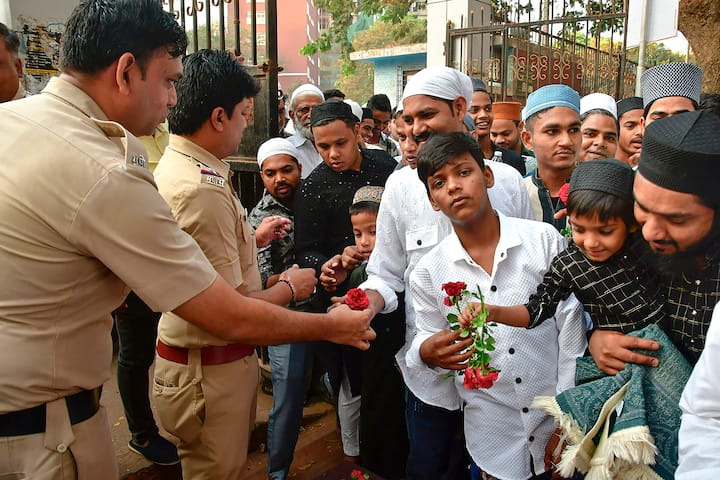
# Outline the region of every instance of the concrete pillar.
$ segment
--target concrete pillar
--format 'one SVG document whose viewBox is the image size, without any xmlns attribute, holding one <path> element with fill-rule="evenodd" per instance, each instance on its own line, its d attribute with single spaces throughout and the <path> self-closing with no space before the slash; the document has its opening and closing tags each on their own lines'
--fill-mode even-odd
<svg viewBox="0 0 720 480">
<path fill-rule="evenodd" d="M 477 35 L 470 39 L 456 39 L 453 46 L 454 58 L 447 60 L 445 56 L 445 45 L 447 28 L 449 23 L 455 28 L 463 28 L 489 25 L 491 21 L 492 4 L 491 0 L 446 0 L 428 2 L 427 7 L 427 49 L 427 66 L 438 66 L 449 65 L 468 73 L 472 72 L 474 63 L 478 63 L 480 58 L 488 58 L 490 50 L 490 35 Z"/>
</svg>

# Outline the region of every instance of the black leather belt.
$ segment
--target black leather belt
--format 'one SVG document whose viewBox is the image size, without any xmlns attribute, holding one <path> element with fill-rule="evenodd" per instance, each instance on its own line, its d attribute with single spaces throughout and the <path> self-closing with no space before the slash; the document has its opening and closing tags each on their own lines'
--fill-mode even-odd
<svg viewBox="0 0 720 480">
<path fill-rule="evenodd" d="M 35 434 L 45 432 L 46 426 L 46 404 L 42 404 L 35 407 L 0 415 L 0 437 L 8 437 Z M 99 402 L 102 391 L 102 385 L 92 390 L 84 390 L 66 397 L 65 400 L 71 424 L 76 424 L 91 418 L 99 410 Z"/>
</svg>

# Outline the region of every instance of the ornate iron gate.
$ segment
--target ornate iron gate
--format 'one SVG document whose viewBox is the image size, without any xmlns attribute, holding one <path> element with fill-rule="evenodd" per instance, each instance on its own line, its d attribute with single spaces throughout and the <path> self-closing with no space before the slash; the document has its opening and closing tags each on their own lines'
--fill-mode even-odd
<svg viewBox="0 0 720 480">
<path fill-rule="evenodd" d="M 455 29 L 448 25 L 445 48 L 446 64 L 484 80 L 495 100 L 512 100 L 524 103 L 528 94 L 543 85 L 561 83 L 571 86 L 582 95 L 593 92 L 603 92 L 620 99 L 633 94 L 637 64 L 626 59 L 625 42 L 625 26 L 627 22 L 627 0 L 602 0 L 583 2 L 575 0 L 541 0 L 537 12 L 530 1 L 524 6 L 519 0 L 514 8 L 495 9 L 490 23 L 484 26 Z M 573 8 L 578 5 L 585 10 L 580 11 Z"/>
</svg>

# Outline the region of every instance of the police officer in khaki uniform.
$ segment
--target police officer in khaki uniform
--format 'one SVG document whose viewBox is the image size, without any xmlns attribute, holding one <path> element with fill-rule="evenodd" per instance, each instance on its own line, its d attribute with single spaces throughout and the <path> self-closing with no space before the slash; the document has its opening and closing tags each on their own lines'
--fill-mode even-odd
<svg viewBox="0 0 720 480">
<path fill-rule="evenodd" d="M 116 478 L 118 471 L 106 415 L 99 403 L 101 385 L 110 377 L 111 313 L 132 289 L 156 311 L 171 311 L 210 334 L 231 342 L 268 343 L 323 339 L 364 347 L 375 335 L 369 328 L 369 311 L 355 312 L 339 307 L 324 315 L 301 314 L 238 294 L 214 269 L 194 240 L 177 225 L 145 166 L 144 150 L 134 135 L 150 134 L 176 100 L 174 85 L 183 72 L 180 57 L 187 43 L 186 34 L 156 0 L 88 0 L 79 5 L 68 20 L 62 48 L 63 73 L 39 95 L 0 105 L 0 230 L 0 430 L 0 477 L 37 479 Z"/>
<path fill-rule="evenodd" d="M 292 268 L 282 273 L 277 285 L 263 291 L 258 267 L 255 234 L 231 185 L 229 164 L 221 159 L 236 152 L 246 125 L 246 113 L 250 101 L 260 90 L 260 84 L 226 51 L 202 50 L 185 58 L 183 77 L 177 84 L 178 103 L 169 114 L 170 142 L 155 171 L 155 179 L 160 193 L 168 203 L 181 228 L 193 236 L 217 271 L 229 284 L 245 294 L 285 305 L 295 300 L 307 299 L 313 292 L 316 281 L 313 269 Z M 231 343 L 187 322 L 175 313 L 164 313 L 159 323 L 154 389 L 159 418 L 164 428 L 180 440 L 178 449 L 185 478 L 222 480 L 243 478 L 250 428 L 253 424 L 258 371 L 253 345 Z"/>
</svg>

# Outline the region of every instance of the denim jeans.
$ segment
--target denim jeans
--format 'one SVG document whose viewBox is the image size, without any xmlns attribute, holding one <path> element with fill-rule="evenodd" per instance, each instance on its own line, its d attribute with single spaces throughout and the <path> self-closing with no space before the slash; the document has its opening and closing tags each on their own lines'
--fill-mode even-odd
<svg viewBox="0 0 720 480">
<path fill-rule="evenodd" d="M 408 389 L 407 393 L 406 414 L 409 442 L 409 453 L 406 471 L 406 480 L 456 480 L 460 478 L 469 478 L 469 471 L 467 467 L 469 463 L 462 435 L 462 413 L 459 409 L 452 411 L 426 404 L 419 399 Z"/>
<path fill-rule="evenodd" d="M 117 377 L 118 387 L 129 429 L 134 443 L 143 443 L 159 432 L 151 408 L 149 397 L 149 390 L 148 371 L 154 361 L 158 322 L 161 314 L 154 312 L 131 291 L 126 300 L 125 305 L 116 311 L 116 326 L 119 343 L 119 350 L 117 366 Z"/>
<path fill-rule="evenodd" d="M 283 480 L 287 477 L 292 461 L 302 419 L 306 386 L 306 376 L 314 350 L 313 343 L 309 342 L 290 343 L 268 347 L 272 375 L 273 395 L 273 406 L 269 414 L 267 430 L 268 442 L 268 477 L 273 480 Z"/>
</svg>

